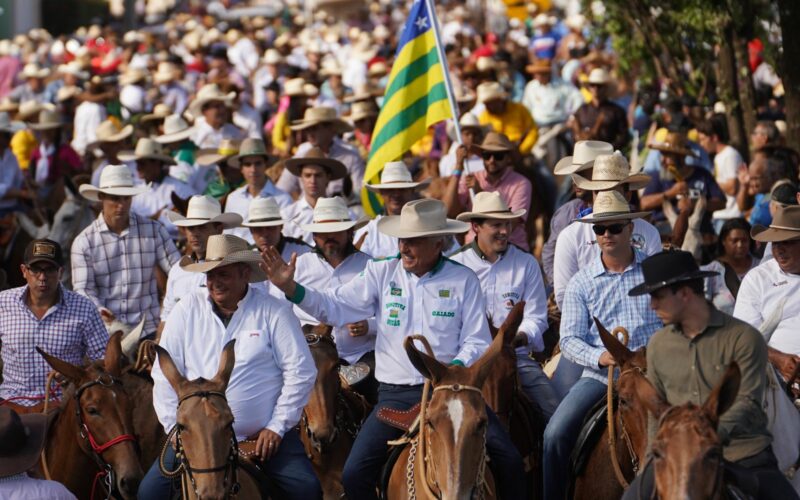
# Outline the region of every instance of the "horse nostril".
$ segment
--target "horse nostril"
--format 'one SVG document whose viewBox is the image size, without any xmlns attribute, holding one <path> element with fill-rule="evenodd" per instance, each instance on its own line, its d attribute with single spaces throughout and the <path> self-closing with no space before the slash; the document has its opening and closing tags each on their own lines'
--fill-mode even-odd
<svg viewBox="0 0 800 500">
<path fill-rule="evenodd" d="M 138 491 L 138 489 L 141 479 L 140 477 L 132 477 L 126 476 L 120 478 L 119 483 L 119 487 L 121 492 L 123 492 L 126 496 L 131 495 L 129 496 L 135 497 Z"/>
</svg>

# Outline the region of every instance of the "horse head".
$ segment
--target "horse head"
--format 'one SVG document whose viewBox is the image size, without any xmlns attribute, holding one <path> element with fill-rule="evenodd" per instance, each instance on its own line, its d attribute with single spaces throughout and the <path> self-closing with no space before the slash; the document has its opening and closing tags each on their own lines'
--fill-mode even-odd
<svg viewBox="0 0 800 500">
<path fill-rule="evenodd" d="M 234 346 L 235 340 L 231 340 L 223 347 L 217 372 L 211 380 L 200 378 L 189 381 L 182 375 L 165 349 L 156 345 L 158 361 L 163 374 L 177 394 L 179 401 L 176 414 L 175 439 L 176 451 L 181 452 L 182 467 L 188 483 L 190 495 L 204 499 L 222 499 L 235 492 L 236 476 L 236 464 L 238 449 L 233 424 L 234 417 L 226 399 L 225 393 L 235 362 Z"/>
<path fill-rule="evenodd" d="M 100 464 L 109 465 L 114 474 L 115 486 L 124 499 L 136 498 L 139 484 L 143 476 L 143 471 L 139 462 L 131 417 L 132 405 L 120 381 L 122 352 L 119 333 L 110 336 L 104 360 L 85 367 L 77 366 L 50 355 L 37 347 L 38 351 L 53 369 L 65 377 L 70 382 L 62 403 L 62 414 L 67 418 L 75 417 L 74 430 L 82 451 Z"/>
<path fill-rule="evenodd" d="M 639 398 L 660 422 L 652 448 L 654 460 L 656 489 L 659 499 L 672 500 L 691 498 L 721 498 L 723 493 L 722 445 L 717 432 L 719 417 L 732 406 L 738 394 L 741 376 L 738 364 L 734 361 L 729 366 L 718 384 L 712 391 L 701 407 L 689 402 L 683 405 L 670 407 L 651 384 L 640 386 Z"/>
<path fill-rule="evenodd" d="M 493 339 L 501 338 L 502 347 L 491 372 L 485 382 L 482 390 L 485 401 L 498 417 L 501 423 L 507 430 L 510 423 L 511 412 L 513 407 L 515 394 L 517 390 L 517 363 L 515 351 L 515 338 L 524 315 L 525 301 L 515 303 L 502 325 L 496 329 L 489 320 L 489 326 Z"/>
<path fill-rule="evenodd" d="M 317 370 L 316 380 L 308 402 L 304 411 L 303 420 L 307 427 L 306 432 L 312 444 L 321 453 L 337 438 L 336 422 L 337 400 L 341 386 L 339 371 L 339 357 L 332 334 L 332 327 L 324 324 L 317 325 L 303 325 L 303 331 Z"/>
<path fill-rule="evenodd" d="M 140 337 L 144 327 L 145 317 L 135 326 L 129 325 L 119 320 L 113 312 L 105 308 L 100 308 L 99 313 L 110 336 L 119 332 L 121 336 L 121 345 L 123 354 L 131 363 L 135 362 L 138 351 Z"/>
</svg>

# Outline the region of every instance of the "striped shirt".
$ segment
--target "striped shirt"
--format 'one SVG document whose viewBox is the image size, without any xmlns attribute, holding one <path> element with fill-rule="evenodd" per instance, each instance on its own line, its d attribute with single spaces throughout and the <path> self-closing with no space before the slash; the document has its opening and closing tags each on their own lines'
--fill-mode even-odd
<svg viewBox="0 0 800 500">
<path fill-rule="evenodd" d="M 158 324 L 160 307 L 154 266 L 159 266 L 166 274 L 181 257 L 163 225 L 131 212 L 129 227 L 120 234 L 116 234 L 108 228 L 102 214 L 75 239 L 71 252 L 72 277 L 74 290 L 87 297 L 98 307 L 104 307 L 112 311 L 121 322 L 134 326 L 145 316 L 144 333 L 154 333 Z"/>
<path fill-rule="evenodd" d="M 28 285 L 0 292 L 0 343 L 2 343 L 3 381 L 0 385 L 0 398 L 7 399 L 15 397 L 37 397 L 43 394 L 47 375 L 51 369 L 43 357 L 36 352 L 36 346 L 52 355 L 72 364 L 83 365 L 84 356 L 94 360 L 103 358 L 109 336 L 95 305 L 88 299 L 60 286 L 60 301 L 49 309 L 41 319 L 37 319 L 25 302 Z M 26 406 L 33 406 L 40 401 L 23 399 L 14 402 Z"/>
<path fill-rule="evenodd" d="M 592 317 L 597 317 L 609 331 L 621 325 L 630 333 L 628 348 L 634 350 L 646 345 L 651 336 L 663 325 L 650 306 L 650 298 L 647 294 L 630 298 L 627 291 L 644 281 L 641 263 L 647 255 L 634 248 L 635 261 L 621 273 L 610 272 L 605 268 L 599 252 L 589 266 L 582 268 L 570 281 L 565 291 L 562 310 L 560 347 L 565 356 L 570 360 L 585 367 L 582 375 L 607 383 L 607 368 L 599 368 L 600 355 L 606 351 Z"/>
</svg>

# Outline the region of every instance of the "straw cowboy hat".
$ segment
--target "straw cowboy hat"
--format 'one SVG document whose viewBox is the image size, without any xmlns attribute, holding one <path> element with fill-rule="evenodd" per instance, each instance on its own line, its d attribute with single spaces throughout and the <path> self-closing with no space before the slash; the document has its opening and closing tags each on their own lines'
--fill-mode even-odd
<svg viewBox="0 0 800 500">
<path fill-rule="evenodd" d="M 161 144 L 166 144 L 183 141 L 189 138 L 193 134 L 193 129 L 181 115 L 175 114 L 165 117 L 163 129 L 165 134 L 153 138 L 155 141 Z"/>
<path fill-rule="evenodd" d="M 30 129 L 38 131 L 51 130 L 62 127 L 64 124 L 59 113 L 57 111 L 50 109 L 42 109 L 39 113 L 37 123 L 29 124 Z"/>
<path fill-rule="evenodd" d="M 19 103 L 15 102 L 8 97 L 4 97 L 0 102 L 0 112 L 16 112 L 19 108 Z"/>
<path fill-rule="evenodd" d="M 299 177 L 303 166 L 313 165 L 322 167 L 327 170 L 331 181 L 340 179 L 347 175 L 347 169 L 345 165 L 339 161 L 328 157 L 318 147 L 313 147 L 307 152 L 305 156 L 292 158 L 284 162 L 284 167 L 292 174 Z"/>
<path fill-rule="evenodd" d="M 240 147 L 240 141 L 229 139 L 223 139 L 220 143 L 219 147 L 215 149 L 199 149 L 195 160 L 198 165 L 212 165 L 228 159 L 237 154 Z"/>
<path fill-rule="evenodd" d="M 286 221 L 282 219 L 280 208 L 273 197 L 265 197 L 263 198 L 257 198 L 252 201 L 249 206 L 247 219 L 241 225 L 244 227 L 270 227 L 283 225 Z"/>
<path fill-rule="evenodd" d="M 156 71 L 153 75 L 153 82 L 158 85 L 178 79 L 180 75 L 180 71 L 176 65 L 171 62 L 165 61 L 159 63 Z"/>
<path fill-rule="evenodd" d="M 96 128 L 95 135 L 96 139 L 89 147 L 90 149 L 101 143 L 114 143 L 123 141 L 132 135 L 134 130 L 133 126 L 129 124 L 124 127 L 120 127 L 117 121 L 106 119 Z"/>
<path fill-rule="evenodd" d="M 556 22 L 555 18 L 545 13 L 540 13 L 534 18 L 532 23 L 534 27 L 549 26 L 553 26 Z"/>
<path fill-rule="evenodd" d="M 563 158 L 556 163 L 554 170 L 555 175 L 568 175 L 589 168 L 586 164 L 602 154 L 612 154 L 614 150 L 613 146 L 609 143 L 601 141 L 590 141 L 579 141 L 575 143 L 572 156 L 568 156 Z"/>
<path fill-rule="evenodd" d="M 688 140 L 685 134 L 677 131 L 669 131 L 663 141 L 659 142 L 653 142 L 648 146 L 652 149 L 664 152 L 685 156 L 695 156 L 695 153 L 688 147 Z"/>
<path fill-rule="evenodd" d="M 382 190 L 392 189 L 423 188 L 430 184 L 431 179 L 426 179 L 420 182 L 415 182 L 405 163 L 400 161 L 386 163 L 381 173 L 380 183 L 374 184 L 364 184 L 368 190 L 375 192 Z"/>
<path fill-rule="evenodd" d="M 283 63 L 283 58 L 280 53 L 275 49 L 271 48 L 266 50 L 262 59 L 262 64 L 273 65 L 277 65 Z"/>
<path fill-rule="evenodd" d="M 679 250 L 668 250 L 653 255 L 645 259 L 642 263 L 642 272 L 645 281 L 629 290 L 628 296 L 638 296 L 654 292 L 664 287 L 677 283 L 713 276 L 719 273 L 711 271 L 701 271 L 691 253 Z"/>
<path fill-rule="evenodd" d="M 23 68 L 19 75 L 21 79 L 35 78 L 40 79 L 47 78 L 50 74 L 50 69 L 46 68 L 41 68 L 38 64 L 34 63 L 27 63 Z"/>
<path fill-rule="evenodd" d="M 284 83 L 284 87 L 283 94 L 290 97 L 309 97 L 313 95 L 313 93 L 309 92 L 310 88 L 306 84 L 305 80 L 302 78 L 294 78 L 288 80 Z"/>
<path fill-rule="evenodd" d="M 146 80 L 148 76 L 147 70 L 143 68 L 133 67 L 134 68 L 128 67 L 125 71 L 119 78 L 119 84 L 124 86 L 134 84 Z"/>
<path fill-rule="evenodd" d="M 457 216 L 457 220 L 465 222 L 469 222 L 475 219 L 492 219 L 509 220 L 516 219 L 525 215 L 528 212 L 524 209 L 511 211 L 498 192 L 491 192 L 483 191 L 474 196 L 472 211 L 462 213 Z"/>
<path fill-rule="evenodd" d="M 119 153 L 118 158 L 123 161 L 155 160 L 160 161 L 166 164 L 174 164 L 175 160 L 170 156 L 165 153 L 162 146 L 154 140 L 150 138 L 142 138 L 137 141 L 134 151 L 127 150 Z"/>
<path fill-rule="evenodd" d="M 468 128 L 480 129 L 480 130 L 485 132 L 487 128 L 486 126 L 481 124 L 478 119 L 473 113 L 467 112 L 462 115 L 459 119 L 459 124 L 462 130 Z"/>
<path fill-rule="evenodd" d="M 17 115 L 19 120 L 27 120 L 31 117 L 39 114 L 43 110 L 50 110 L 55 111 L 55 106 L 49 103 L 43 104 L 33 100 L 25 101 L 19 104 Z"/>
<path fill-rule="evenodd" d="M 390 236 L 407 239 L 412 238 L 450 235 L 467 232 L 471 227 L 467 223 L 447 218 L 447 212 L 444 203 L 438 200 L 430 199 L 412 200 L 404 205 L 399 216 L 384 216 L 378 221 L 377 226 L 379 231 Z"/>
<path fill-rule="evenodd" d="M 300 228 L 309 233 L 330 233 L 344 231 L 352 229 L 356 230 L 364 226 L 369 222 L 369 218 L 364 216 L 355 221 L 351 219 L 347 206 L 343 198 L 337 196 L 332 198 L 322 198 L 318 199 L 313 211 L 313 216 L 312 223 L 308 224 L 302 224 Z"/>
<path fill-rule="evenodd" d="M 47 415 L 40 413 L 35 413 L 20 415 L 8 407 L 0 407 L 0 478 L 8 477 L 23 473 L 33 468 L 38 462 L 43 448 L 48 427 L 50 421 Z"/>
<path fill-rule="evenodd" d="M 354 130 L 350 124 L 338 117 L 336 110 L 331 107 L 313 107 L 305 110 L 303 119 L 294 122 L 290 127 L 291 130 L 298 131 L 303 130 L 321 124 L 330 124 L 334 129 L 337 134 L 348 132 Z"/>
<path fill-rule="evenodd" d="M 80 87 L 72 85 L 68 86 L 64 86 L 59 89 L 56 94 L 56 101 L 61 103 L 74 98 L 82 93 L 83 91 Z"/>
<path fill-rule="evenodd" d="M 367 83 L 357 86 L 353 94 L 344 98 L 344 102 L 351 104 L 362 101 L 374 101 L 376 97 L 382 96 L 383 92 Z"/>
<path fill-rule="evenodd" d="M 267 163 L 272 163 L 274 159 L 271 155 L 268 154 L 265 143 L 262 139 L 252 138 L 248 138 L 243 140 L 237 154 L 228 159 L 227 164 L 232 167 L 239 168 L 241 165 L 241 161 L 244 157 L 251 156 L 260 156 L 264 157 Z"/>
<path fill-rule="evenodd" d="M 124 165 L 108 165 L 101 172 L 98 188 L 90 184 L 84 184 L 79 187 L 79 192 L 87 199 L 91 201 L 100 201 L 98 195 L 100 193 L 116 196 L 134 196 L 146 192 L 148 188 L 143 185 L 139 186 L 135 186 L 133 177 L 129 168 Z"/>
<path fill-rule="evenodd" d="M 348 118 L 352 123 L 367 118 L 373 118 L 378 116 L 378 111 L 373 103 L 365 101 L 361 101 L 352 104 L 351 108 L 351 112 Z"/>
<path fill-rule="evenodd" d="M 790 206 L 780 206 L 777 210 L 770 225 L 766 227 L 762 225 L 754 225 L 751 231 L 751 235 L 756 241 L 765 242 L 780 242 L 800 239 L 800 206 L 794 205 Z"/>
<path fill-rule="evenodd" d="M 588 84 L 603 85 L 608 85 L 611 81 L 611 77 L 608 71 L 604 68 L 594 68 L 589 74 L 587 81 Z"/>
<path fill-rule="evenodd" d="M 220 202 L 216 199 L 207 195 L 194 195 L 189 199 L 186 216 L 184 216 L 174 211 L 168 211 L 167 216 L 174 225 L 180 227 L 195 227 L 210 223 L 221 223 L 224 229 L 229 229 L 237 227 L 242 223 L 242 218 L 239 214 L 233 213 L 222 213 Z"/>
<path fill-rule="evenodd" d="M 494 131 L 491 131 L 486 134 L 482 143 L 473 145 L 472 148 L 480 153 L 484 151 L 495 152 L 509 152 L 515 150 L 516 148 L 505 135 Z"/>
<path fill-rule="evenodd" d="M 82 80 L 88 79 L 90 75 L 88 72 L 83 70 L 82 64 L 76 61 L 71 61 L 71 62 L 58 66 L 58 72 L 63 75 L 68 74 L 76 77 Z"/>
<path fill-rule="evenodd" d="M 247 264 L 251 270 L 251 276 L 249 282 L 253 283 L 265 281 L 268 276 L 259 268 L 259 264 L 262 260 L 260 254 L 255 251 L 249 249 L 247 241 L 234 235 L 226 234 L 220 235 L 211 235 L 207 240 L 206 259 L 202 262 L 193 262 L 189 256 L 184 256 L 179 263 L 181 268 L 188 272 L 206 273 L 216 268 L 237 263 Z"/>
<path fill-rule="evenodd" d="M 0 112 L 0 132 L 11 134 L 13 134 L 20 130 L 25 129 L 25 124 L 21 122 L 16 121 L 12 121 L 10 115 L 5 112 Z"/>
<path fill-rule="evenodd" d="M 342 67 L 336 59 L 332 58 L 326 58 L 323 62 L 320 70 L 319 71 L 319 75 L 324 77 L 333 76 L 341 76 L 343 72 Z"/>
<path fill-rule="evenodd" d="M 508 98 L 508 95 L 500 83 L 492 81 L 493 82 L 484 82 L 477 86 L 477 99 L 479 103 L 483 103 L 494 100 L 504 100 Z"/>
<path fill-rule="evenodd" d="M 646 187 L 650 180 L 650 176 L 642 173 L 630 175 L 630 167 L 626 158 L 621 152 L 616 151 L 611 154 L 601 154 L 591 161 L 584 165 L 584 169 L 592 168 L 592 176 L 591 181 L 578 174 L 572 174 L 572 180 L 578 188 L 591 191 L 596 191 L 612 189 L 622 184 L 629 184 L 630 190 L 637 190 Z"/>
<path fill-rule="evenodd" d="M 195 98 L 189 106 L 188 111 L 192 116 L 197 117 L 202 114 L 202 108 L 208 103 L 217 101 L 222 102 L 228 107 L 232 106 L 233 101 L 236 96 L 236 92 L 223 93 L 217 84 L 205 84 L 198 92 Z"/>
<path fill-rule="evenodd" d="M 593 212 L 586 216 L 574 220 L 578 222 L 595 224 L 593 223 L 617 221 L 628 221 L 639 218 L 642 218 L 652 213 L 648 211 L 638 212 L 631 212 L 629 203 L 619 191 L 600 191 L 596 196 L 593 205 Z"/>
<path fill-rule="evenodd" d="M 144 123 L 152 121 L 163 120 L 173 112 L 172 108 L 168 105 L 164 103 L 157 103 L 154 107 L 152 112 L 141 116 L 138 123 Z"/>
<path fill-rule="evenodd" d="M 368 77 L 379 78 L 387 75 L 390 71 L 389 67 L 385 61 L 377 61 L 369 65 L 367 73 Z"/>
</svg>

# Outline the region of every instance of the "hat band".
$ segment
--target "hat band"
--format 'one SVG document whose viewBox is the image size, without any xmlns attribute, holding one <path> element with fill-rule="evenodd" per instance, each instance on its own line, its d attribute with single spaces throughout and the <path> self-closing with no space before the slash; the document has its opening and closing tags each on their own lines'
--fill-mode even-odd
<svg viewBox="0 0 800 500">
<path fill-rule="evenodd" d="M 618 211 L 616 212 L 595 212 L 594 216 L 596 216 L 593 218 L 604 217 L 608 217 L 622 215 L 629 215 L 633 212 L 627 211 Z"/>
<path fill-rule="evenodd" d="M 99 187 L 98 189 L 107 189 L 124 187 L 127 188 L 131 188 L 135 187 L 131 184 L 125 184 L 119 185 L 116 184 L 112 185 L 104 185 Z"/>
<path fill-rule="evenodd" d="M 352 222 L 352 220 L 350 219 L 326 219 L 324 220 L 314 220 L 313 222 L 316 224 L 331 223 L 348 222 Z"/>
<path fill-rule="evenodd" d="M 283 220 L 279 217 L 261 217 L 263 218 L 259 218 L 251 219 L 247 222 L 251 223 L 262 222 L 267 222 Z"/>
<path fill-rule="evenodd" d="M 505 209 L 507 210 L 499 210 L 489 211 L 477 212 L 475 213 L 484 214 L 506 214 L 511 213 L 513 212 L 509 209 Z"/>
<path fill-rule="evenodd" d="M 228 148 L 219 148 L 218 150 L 218 154 L 224 156 L 236 155 L 238 153 L 238 149 Z"/>
</svg>

